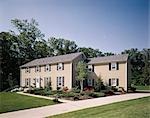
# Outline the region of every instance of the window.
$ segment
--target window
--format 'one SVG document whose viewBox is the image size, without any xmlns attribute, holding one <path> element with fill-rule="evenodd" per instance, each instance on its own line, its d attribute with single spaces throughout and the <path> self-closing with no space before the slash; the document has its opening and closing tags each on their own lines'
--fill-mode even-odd
<svg viewBox="0 0 150 118">
<path fill-rule="evenodd" d="M 28 67 L 26 68 L 25 69 L 25 73 L 30 73 L 30 68 Z"/>
<path fill-rule="evenodd" d="M 41 67 L 40 66 L 36 66 L 35 68 L 35 72 L 41 72 Z"/>
<path fill-rule="evenodd" d="M 109 70 L 119 70 L 119 63 L 118 62 L 116 63 L 109 63 Z"/>
<path fill-rule="evenodd" d="M 94 72 L 94 65 L 88 65 L 88 69 L 90 72 Z"/>
<path fill-rule="evenodd" d="M 60 87 L 64 86 L 64 77 L 57 77 L 57 87 Z"/>
<path fill-rule="evenodd" d="M 111 63 L 111 70 L 115 70 L 116 68 L 116 63 Z"/>
<path fill-rule="evenodd" d="M 93 84 L 94 80 L 92 79 L 87 79 L 88 81 L 88 86 L 93 86 Z"/>
<path fill-rule="evenodd" d="M 109 86 L 119 86 L 119 79 L 117 78 L 113 78 L 109 79 Z"/>
<path fill-rule="evenodd" d="M 50 71 L 51 71 L 51 65 L 45 65 L 45 72 Z"/>
<path fill-rule="evenodd" d="M 64 63 L 58 63 L 57 66 L 57 70 L 64 70 Z"/>
<path fill-rule="evenodd" d="M 30 85 L 30 78 L 25 78 L 25 86 L 29 87 Z"/>
<path fill-rule="evenodd" d="M 38 77 L 36 78 L 35 79 L 35 86 L 36 88 L 40 88 L 41 86 L 41 84 L 42 78 Z"/>
<path fill-rule="evenodd" d="M 51 78 L 49 77 L 45 77 L 44 80 L 44 86 L 46 87 L 51 86 Z"/>
</svg>

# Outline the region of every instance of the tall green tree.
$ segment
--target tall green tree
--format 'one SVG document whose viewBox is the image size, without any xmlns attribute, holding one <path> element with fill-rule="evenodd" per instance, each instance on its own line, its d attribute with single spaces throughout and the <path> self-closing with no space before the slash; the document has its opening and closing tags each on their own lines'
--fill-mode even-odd
<svg viewBox="0 0 150 118">
<path fill-rule="evenodd" d="M 90 58 L 103 56 L 105 55 L 100 51 L 98 50 L 100 49 L 94 49 L 89 47 L 89 48 L 84 47 L 80 47 L 78 50 L 79 52 L 83 52 L 87 58 Z"/>
<path fill-rule="evenodd" d="M 72 53 L 77 52 L 77 46 L 74 41 L 72 41 L 60 38 L 57 39 L 57 38 L 52 37 L 48 39 L 48 45 L 52 51 L 53 53 L 53 55 L 60 55 Z"/>
<path fill-rule="evenodd" d="M 131 79 L 132 83 L 136 85 L 146 85 L 150 84 L 149 81 L 149 59 L 150 61 L 149 56 L 150 50 L 148 49 L 143 49 L 143 51 L 139 51 L 137 48 L 133 48 L 129 50 L 125 50 L 125 51 L 121 53 L 124 54 L 129 54 L 129 57 L 131 65 L 132 76 Z"/>
<path fill-rule="evenodd" d="M 37 40 L 38 41 L 43 41 L 44 36 L 38 28 L 39 24 L 38 26 L 38 23 L 33 19 L 32 18 L 30 22 L 27 20 L 13 19 L 15 20 L 11 20 L 12 25 L 16 28 L 17 32 L 15 32 L 11 31 L 15 34 L 18 39 L 19 46 L 20 50 L 21 55 L 22 53 L 23 58 L 24 58 L 28 61 L 33 60 L 31 59 L 37 58 L 37 54 L 35 52 L 36 50 L 34 48 Z"/>
<path fill-rule="evenodd" d="M 141 52 L 143 56 L 143 60 L 144 64 L 142 71 L 142 75 L 141 82 L 143 85 L 150 85 L 150 49 L 143 49 Z"/>
<path fill-rule="evenodd" d="M 19 61 L 17 54 L 18 56 L 18 50 L 14 43 L 17 41 L 17 37 L 16 37 L 12 35 L 8 32 L 1 32 L 0 34 L 0 38 L 1 46 L 0 44 L 1 50 L 1 74 L 0 72 L 1 76 L 1 86 L 0 90 L 3 90 L 14 85 L 19 83 L 19 66 L 18 59 Z M 9 78 L 9 77 L 10 73 L 12 78 L 13 79 Z M 11 80 L 11 84 L 9 84 L 10 82 Z"/>
<path fill-rule="evenodd" d="M 88 74 L 87 65 L 85 62 L 81 61 L 79 63 L 78 61 L 77 68 L 77 80 L 80 82 L 81 92 L 83 91 L 83 81 L 87 78 Z"/>
</svg>

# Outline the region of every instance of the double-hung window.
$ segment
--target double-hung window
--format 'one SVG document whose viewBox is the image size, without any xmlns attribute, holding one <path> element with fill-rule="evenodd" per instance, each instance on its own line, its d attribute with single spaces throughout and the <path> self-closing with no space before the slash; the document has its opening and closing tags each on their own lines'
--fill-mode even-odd
<svg viewBox="0 0 150 118">
<path fill-rule="evenodd" d="M 64 77 L 57 77 L 57 87 L 63 87 L 64 85 Z"/>
<path fill-rule="evenodd" d="M 114 63 L 109 63 L 109 70 L 119 70 L 119 63 L 117 62 L 112 62 Z"/>
<path fill-rule="evenodd" d="M 30 78 L 25 78 L 25 86 L 28 87 L 30 86 Z"/>
<path fill-rule="evenodd" d="M 90 72 L 94 72 L 94 65 L 88 65 L 88 69 Z"/>
<path fill-rule="evenodd" d="M 26 68 L 25 69 L 25 73 L 30 73 L 30 68 L 28 67 Z"/>
<path fill-rule="evenodd" d="M 109 81 L 109 86 L 119 86 L 119 79 L 117 78 L 110 78 Z"/>
<path fill-rule="evenodd" d="M 35 68 L 35 72 L 41 72 L 41 67 L 40 66 L 36 66 Z"/>
<path fill-rule="evenodd" d="M 94 80 L 92 79 L 87 79 L 88 85 L 89 86 L 93 86 L 93 84 Z"/>
<path fill-rule="evenodd" d="M 64 70 L 64 63 L 58 63 L 57 66 L 57 70 Z"/>
<path fill-rule="evenodd" d="M 50 71 L 51 71 L 51 65 L 47 64 L 49 65 L 45 65 L 45 72 Z"/>
</svg>

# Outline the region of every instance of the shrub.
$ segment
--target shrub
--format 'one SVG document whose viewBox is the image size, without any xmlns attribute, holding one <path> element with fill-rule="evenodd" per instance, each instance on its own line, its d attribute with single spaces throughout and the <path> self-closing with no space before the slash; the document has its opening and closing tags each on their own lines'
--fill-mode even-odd
<svg viewBox="0 0 150 118">
<path fill-rule="evenodd" d="M 136 90 L 136 88 L 134 87 L 129 87 L 128 90 L 128 92 L 135 92 Z"/>
<path fill-rule="evenodd" d="M 36 88 L 34 91 L 34 94 L 37 95 L 43 95 L 44 93 L 44 89 L 40 88 Z"/>
<path fill-rule="evenodd" d="M 51 91 L 50 95 L 61 94 L 64 92 L 61 90 L 54 90 L 52 91 Z"/>
<path fill-rule="evenodd" d="M 113 95 L 115 95 L 113 91 L 108 91 L 104 93 L 108 96 Z"/>
<path fill-rule="evenodd" d="M 62 87 L 57 87 L 57 90 L 60 90 L 61 88 Z"/>
<path fill-rule="evenodd" d="M 66 92 L 69 90 L 68 87 L 63 87 L 63 91 Z"/>
<path fill-rule="evenodd" d="M 84 88 L 84 91 L 94 91 L 94 88 L 90 86 L 88 86 Z"/>
<path fill-rule="evenodd" d="M 79 100 L 79 96 L 75 96 L 73 99 L 74 101 Z"/>
<path fill-rule="evenodd" d="M 30 89 L 26 91 L 27 93 L 34 94 L 35 91 Z"/>
<path fill-rule="evenodd" d="M 77 88 L 72 88 L 72 90 L 71 91 L 75 93 L 80 93 L 80 89 L 76 87 Z"/>
<path fill-rule="evenodd" d="M 67 93 L 63 93 L 62 96 L 63 97 L 74 97 L 78 95 L 77 93 L 71 92 L 65 92 Z"/>
<path fill-rule="evenodd" d="M 118 90 L 116 87 L 112 86 L 111 89 L 112 90 L 115 92 L 119 91 Z"/>
<path fill-rule="evenodd" d="M 80 95 L 82 96 L 86 95 L 86 92 L 81 92 Z"/>
<path fill-rule="evenodd" d="M 106 95 L 104 93 L 100 92 L 92 92 L 88 95 L 94 98 L 100 97 L 104 97 Z"/>
</svg>

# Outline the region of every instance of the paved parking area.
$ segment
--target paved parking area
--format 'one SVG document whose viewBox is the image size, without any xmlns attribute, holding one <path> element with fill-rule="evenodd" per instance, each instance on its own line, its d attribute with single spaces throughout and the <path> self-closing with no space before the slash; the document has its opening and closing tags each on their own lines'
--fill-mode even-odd
<svg viewBox="0 0 150 118">
<path fill-rule="evenodd" d="M 117 102 L 128 100 L 139 98 L 150 96 L 150 93 L 131 93 L 129 94 L 128 94 L 112 96 L 105 97 L 92 99 L 78 101 L 72 102 L 63 103 L 49 106 L 42 107 L 30 109 L 17 111 L 13 112 L 6 113 L 0 114 L 0 118 L 41 118 L 49 116 L 58 114 L 65 113 L 69 112 L 83 109 L 93 107 L 104 105 Z"/>
</svg>

